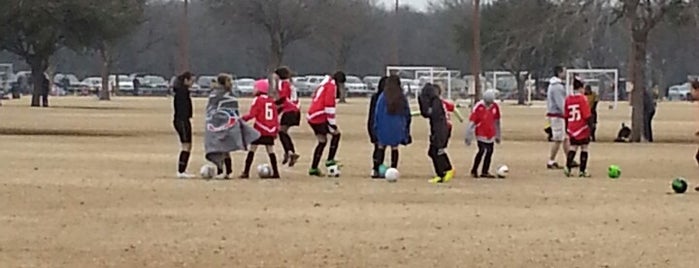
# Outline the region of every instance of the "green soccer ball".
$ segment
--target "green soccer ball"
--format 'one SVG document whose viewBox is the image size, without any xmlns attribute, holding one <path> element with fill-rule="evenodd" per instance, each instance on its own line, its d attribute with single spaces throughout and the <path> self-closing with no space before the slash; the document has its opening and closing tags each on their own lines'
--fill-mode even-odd
<svg viewBox="0 0 699 268">
<path fill-rule="evenodd" d="M 681 177 L 673 180 L 672 184 L 672 188 L 674 192 L 678 194 L 682 194 L 686 192 L 688 187 L 688 185 L 686 181 L 682 178 Z"/>
<path fill-rule="evenodd" d="M 386 172 L 388 169 L 387 165 L 381 164 L 378 169 L 379 174 L 381 177 L 385 177 Z"/>
<path fill-rule="evenodd" d="M 609 178 L 614 179 L 618 179 L 621 175 L 621 169 L 619 166 L 615 165 L 611 165 L 608 169 L 608 174 Z"/>
</svg>

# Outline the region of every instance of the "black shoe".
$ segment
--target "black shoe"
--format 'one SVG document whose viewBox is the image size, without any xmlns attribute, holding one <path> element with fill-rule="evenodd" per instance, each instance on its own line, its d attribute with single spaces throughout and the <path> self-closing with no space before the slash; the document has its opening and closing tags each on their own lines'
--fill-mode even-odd
<svg viewBox="0 0 699 268">
<path fill-rule="evenodd" d="M 481 174 L 480 178 L 493 179 L 497 177 L 493 175 L 488 173 L 485 173 Z"/>
<path fill-rule="evenodd" d="M 244 173 L 242 174 L 237 178 L 242 179 L 249 179 L 249 174 Z"/>
<path fill-rule="evenodd" d="M 279 174 L 275 174 L 270 177 L 264 179 L 280 179 L 280 175 Z"/>
<path fill-rule="evenodd" d="M 555 162 L 551 164 L 547 164 L 547 169 L 554 169 L 559 170 L 557 169 L 562 169 L 562 167 L 557 163 Z"/>
<path fill-rule="evenodd" d="M 378 171 L 372 171 L 371 178 L 374 179 L 385 179 L 384 177 L 380 175 Z"/>
<path fill-rule="evenodd" d="M 580 164 L 574 161 L 571 163 L 571 168 L 577 168 L 581 165 Z"/>
<path fill-rule="evenodd" d="M 480 177 L 476 171 L 471 171 L 471 174 L 472 178 L 476 179 L 479 178 L 480 178 Z"/>
</svg>

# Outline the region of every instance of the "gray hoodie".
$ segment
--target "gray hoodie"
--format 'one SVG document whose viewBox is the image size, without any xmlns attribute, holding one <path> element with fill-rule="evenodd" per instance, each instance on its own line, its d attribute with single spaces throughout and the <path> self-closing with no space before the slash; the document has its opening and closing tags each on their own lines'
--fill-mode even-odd
<svg viewBox="0 0 699 268">
<path fill-rule="evenodd" d="M 566 89 L 561 79 L 557 77 L 552 77 L 549 82 L 547 93 L 547 116 L 552 117 L 563 117 L 564 113 L 565 98 L 567 94 Z"/>
</svg>

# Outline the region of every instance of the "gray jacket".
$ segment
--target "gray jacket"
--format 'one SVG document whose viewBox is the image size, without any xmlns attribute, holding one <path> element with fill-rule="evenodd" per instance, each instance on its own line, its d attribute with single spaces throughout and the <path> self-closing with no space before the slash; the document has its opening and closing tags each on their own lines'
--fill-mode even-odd
<svg viewBox="0 0 699 268">
<path fill-rule="evenodd" d="M 549 82 L 547 93 L 547 116 L 552 117 L 562 117 L 564 114 L 564 110 L 565 100 L 567 93 L 565 86 L 562 80 L 557 77 L 552 77 Z"/>
<path fill-rule="evenodd" d="M 207 108 L 204 140 L 205 144 L 205 158 L 214 163 L 220 163 L 227 157 L 229 152 L 246 150 L 251 143 L 260 137 L 260 133 L 241 120 L 238 111 L 238 100 L 232 93 L 219 89 L 214 89 L 209 97 Z"/>
</svg>

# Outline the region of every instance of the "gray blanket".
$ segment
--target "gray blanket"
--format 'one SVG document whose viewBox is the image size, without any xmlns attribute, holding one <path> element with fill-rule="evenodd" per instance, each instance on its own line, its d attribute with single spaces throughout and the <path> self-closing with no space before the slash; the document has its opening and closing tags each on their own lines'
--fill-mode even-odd
<svg viewBox="0 0 699 268">
<path fill-rule="evenodd" d="M 244 122 L 240 118 L 238 102 L 237 98 L 231 93 L 220 89 L 214 89 L 210 95 L 207 106 L 206 113 L 205 136 L 204 140 L 205 144 L 205 155 L 206 159 L 214 163 L 220 163 L 227 157 L 229 152 L 246 150 L 251 143 L 260 137 L 260 133 Z"/>
</svg>

